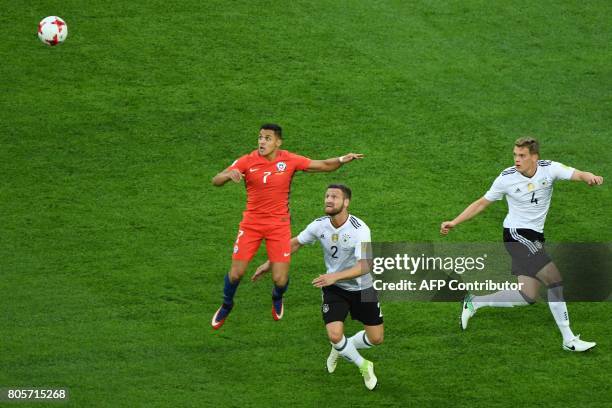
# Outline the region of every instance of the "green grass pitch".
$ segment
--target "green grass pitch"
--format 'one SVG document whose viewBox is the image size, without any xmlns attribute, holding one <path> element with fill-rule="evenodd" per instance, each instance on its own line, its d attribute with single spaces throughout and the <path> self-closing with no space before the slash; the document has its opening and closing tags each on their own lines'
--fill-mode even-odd
<svg viewBox="0 0 612 408">
<path fill-rule="evenodd" d="M 611 51 L 610 1 L 254 1 L 42 1 L 22 3 L 2 0 L 0 22 L 4 30 L 0 50 L 0 387 L 69 387 L 71 406 L 105 407 L 218 406 L 328 406 L 401 407 L 609 406 L 612 359 L 611 303 L 569 303 L 573 331 L 600 344 L 591 354 L 563 353 L 560 335 L 545 303 L 522 309 L 482 310 L 465 334 L 458 331 L 458 303 L 384 303 L 386 343 L 362 354 L 375 362 L 380 384 L 375 392 L 367 392 L 356 368 L 342 361 L 333 376 L 324 371 L 328 348 L 319 312 L 320 294 L 309 283 L 324 268 L 320 248 L 307 248 L 294 256 L 284 320 L 273 323 L 270 314 L 270 280 L 239 286 L 234 312 L 222 330 L 213 333 L 208 323 L 221 298 L 222 282 L 246 196 L 241 186 L 212 187 L 209 178 L 255 146 L 258 126 L 267 120 L 280 123 L 286 132 L 285 148 L 317 159 L 355 151 L 367 156 L 331 174 L 300 174 L 294 178 L 291 200 L 294 234 L 322 212 L 322 195 L 327 182 L 343 182 L 354 188 L 353 213 L 368 222 L 376 241 L 440 242 L 439 225 L 484 193 L 500 170 L 512 164 L 511 144 L 518 135 L 532 134 L 541 139 L 544 157 L 612 178 Z M 611 242 L 612 189 L 559 182 L 545 229 L 549 242 Z M 445 239 L 451 242 L 497 242 L 506 205 L 498 203 Z M 36 24 L 47 15 L 63 16 L 70 29 L 66 44 L 49 49 L 36 38 Z M 348 335 L 360 327 L 348 322 Z M 265 259 L 261 250 L 253 265 Z"/>
</svg>

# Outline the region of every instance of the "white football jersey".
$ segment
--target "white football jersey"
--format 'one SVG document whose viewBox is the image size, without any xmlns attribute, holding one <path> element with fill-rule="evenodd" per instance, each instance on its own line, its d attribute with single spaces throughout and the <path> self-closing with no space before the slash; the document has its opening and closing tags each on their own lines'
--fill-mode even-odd
<svg viewBox="0 0 612 408">
<path fill-rule="evenodd" d="M 507 168 L 497 177 L 490 189 L 483 197 L 490 201 L 501 200 L 505 194 L 508 204 L 508 213 L 503 224 L 504 228 L 517 228 L 529 229 L 543 233 L 545 221 L 550 205 L 553 189 L 554 180 L 569 180 L 572 176 L 574 169 L 554 161 L 538 160 L 536 172 L 532 178 L 525 177 L 514 167 Z"/>
<path fill-rule="evenodd" d="M 368 259 L 370 255 L 367 250 L 362 251 L 362 243 L 370 244 L 371 240 L 370 230 L 364 222 L 355 216 L 349 215 L 347 220 L 340 228 L 335 228 L 331 222 L 331 217 L 327 216 L 317 219 L 309 224 L 297 237 L 301 245 L 312 244 L 316 239 L 320 242 L 324 252 L 324 259 L 328 274 L 338 272 L 353 267 L 360 259 Z M 354 291 L 362 290 L 372 286 L 372 278 L 369 272 L 354 279 L 338 281 L 335 285 L 345 290 Z"/>
</svg>

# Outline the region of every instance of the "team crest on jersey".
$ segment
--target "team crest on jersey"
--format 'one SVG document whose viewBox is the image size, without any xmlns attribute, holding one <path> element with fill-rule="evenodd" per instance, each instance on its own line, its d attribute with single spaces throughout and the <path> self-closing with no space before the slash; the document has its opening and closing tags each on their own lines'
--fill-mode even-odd
<svg viewBox="0 0 612 408">
<path fill-rule="evenodd" d="M 239 248 L 236 244 L 233 249 L 233 253 L 235 254 L 238 253 L 239 249 Z"/>
<path fill-rule="evenodd" d="M 535 190 L 535 185 L 531 183 L 529 183 L 528 186 L 528 191 L 531 192 L 534 190 Z"/>
<path fill-rule="evenodd" d="M 323 313 L 327 313 L 329 310 L 329 305 L 327 304 L 323 304 L 322 307 L 322 311 Z"/>
<path fill-rule="evenodd" d="M 338 242 L 339 236 L 338 234 L 332 234 L 332 242 Z"/>
<path fill-rule="evenodd" d="M 350 235 L 346 234 L 343 234 L 342 239 L 342 243 L 346 245 L 347 244 L 350 242 Z"/>
<path fill-rule="evenodd" d="M 283 171 L 286 169 L 286 163 L 281 161 L 282 162 L 278 162 L 276 165 L 277 170 L 282 172 Z"/>
</svg>

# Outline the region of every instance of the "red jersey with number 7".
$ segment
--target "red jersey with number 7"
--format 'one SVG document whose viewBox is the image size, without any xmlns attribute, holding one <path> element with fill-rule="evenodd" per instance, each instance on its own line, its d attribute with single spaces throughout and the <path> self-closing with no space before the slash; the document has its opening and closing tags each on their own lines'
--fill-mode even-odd
<svg viewBox="0 0 612 408">
<path fill-rule="evenodd" d="M 258 224 L 276 224 L 281 225 L 290 224 L 289 205 L 289 197 L 292 179 L 295 172 L 306 170 L 311 163 L 311 159 L 283 150 L 278 150 L 275 159 L 270 161 L 259 154 L 258 149 L 237 159 L 228 169 L 237 169 L 243 174 L 247 193 L 247 204 L 246 209 L 243 213 L 243 223 Z"/>
</svg>

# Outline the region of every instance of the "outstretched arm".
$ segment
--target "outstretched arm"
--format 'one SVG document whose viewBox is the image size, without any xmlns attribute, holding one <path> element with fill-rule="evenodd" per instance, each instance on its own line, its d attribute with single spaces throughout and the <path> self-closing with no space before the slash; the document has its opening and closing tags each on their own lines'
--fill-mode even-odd
<svg viewBox="0 0 612 408">
<path fill-rule="evenodd" d="M 368 260 L 363 259 L 358 262 L 352 267 L 338 272 L 320 275 L 311 282 L 315 287 L 319 287 L 319 288 L 332 285 L 338 281 L 342 280 L 346 280 L 355 278 L 365 274 L 370 271 L 370 265 Z"/>
<path fill-rule="evenodd" d="M 460 214 L 452 221 L 446 221 L 441 224 L 440 233 L 446 236 L 450 230 L 461 223 L 470 219 L 474 217 L 488 207 L 492 202 L 483 197 L 474 202 L 464 209 L 464 211 Z"/>
<path fill-rule="evenodd" d="M 348 153 L 348 154 L 338 157 L 322 160 L 312 160 L 309 166 L 305 171 L 312 172 L 331 172 L 336 170 L 342 165 L 349 162 L 357 159 L 361 159 L 364 157 L 363 154 L 353 153 Z"/>
<path fill-rule="evenodd" d="M 591 186 L 596 185 L 602 185 L 604 181 L 603 177 L 595 175 L 589 172 L 585 172 L 575 169 L 572 175 L 571 180 L 576 181 L 582 181 L 586 183 Z"/>
<path fill-rule="evenodd" d="M 227 169 L 217 174 L 217 175 L 212 178 L 212 184 L 215 186 L 222 186 L 226 183 L 231 180 L 238 184 L 242 180 L 243 176 L 238 169 Z"/>
<path fill-rule="evenodd" d="M 270 261 L 268 260 L 257 268 L 254 274 L 252 276 L 250 280 L 255 281 L 259 279 L 266 273 L 270 270 Z M 291 244 L 291 252 L 292 254 L 298 251 L 303 245 L 299 243 L 297 237 L 293 237 L 290 242 Z"/>
</svg>

